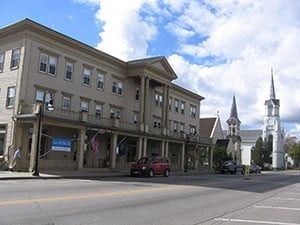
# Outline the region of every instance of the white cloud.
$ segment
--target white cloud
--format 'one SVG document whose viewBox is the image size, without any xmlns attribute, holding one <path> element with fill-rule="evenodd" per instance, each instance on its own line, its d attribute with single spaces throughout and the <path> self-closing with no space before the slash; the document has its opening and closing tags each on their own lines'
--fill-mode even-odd
<svg viewBox="0 0 300 225">
<path fill-rule="evenodd" d="M 299 61 L 300 55 L 300 1 L 290 0 L 262 0 L 258 1 L 248 0 L 217 0 L 213 1 L 205 0 L 201 1 L 185 0 L 129 0 L 125 1 L 111 0 L 85 0 L 100 6 L 95 19 L 101 24 L 100 40 L 98 48 L 110 54 L 125 60 L 149 56 L 149 50 L 159 48 L 150 44 L 162 32 L 171 35 L 178 44 L 176 49 L 169 49 L 168 43 L 160 49 L 159 55 L 165 55 L 178 75 L 177 83 L 188 89 L 196 92 L 206 98 L 201 105 L 201 115 L 215 115 L 218 110 L 224 122 L 229 116 L 233 93 L 236 97 L 239 117 L 243 125 L 255 127 L 261 126 L 264 114 L 264 102 L 269 96 L 271 68 L 274 67 L 274 75 L 276 94 L 281 103 L 281 115 L 282 121 L 296 124 L 300 124 L 298 95 L 300 97 L 299 81 L 300 66 Z M 222 128 L 226 128 L 225 121 Z"/>
</svg>

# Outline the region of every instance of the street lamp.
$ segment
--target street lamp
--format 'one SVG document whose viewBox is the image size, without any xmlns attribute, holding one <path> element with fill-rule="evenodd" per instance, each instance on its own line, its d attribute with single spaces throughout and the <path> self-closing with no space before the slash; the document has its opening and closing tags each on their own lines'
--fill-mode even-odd
<svg viewBox="0 0 300 225">
<path fill-rule="evenodd" d="M 44 91 L 42 103 L 40 105 L 38 115 L 38 128 L 37 141 L 37 145 L 35 155 L 35 162 L 33 176 L 39 176 L 39 170 L 38 166 L 39 160 L 40 147 L 41 141 L 41 124 L 42 116 L 44 112 L 44 110 L 53 111 L 54 109 L 53 105 L 53 101 L 52 96 L 50 92 L 46 91 L 45 93 Z M 46 102 L 46 96 L 47 98 L 47 105 Z"/>
</svg>

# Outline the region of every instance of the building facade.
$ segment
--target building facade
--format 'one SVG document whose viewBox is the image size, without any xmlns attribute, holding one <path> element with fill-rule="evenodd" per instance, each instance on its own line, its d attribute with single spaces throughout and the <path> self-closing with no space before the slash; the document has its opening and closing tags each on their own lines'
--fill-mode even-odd
<svg viewBox="0 0 300 225">
<path fill-rule="evenodd" d="M 273 72 L 271 72 L 270 98 L 265 101 L 265 113 L 263 125 L 263 139 L 267 144 L 271 146 L 272 150 L 272 169 L 281 169 L 285 168 L 285 163 L 284 140 L 284 135 L 281 129 L 280 120 L 280 100 L 275 98 L 275 89 L 274 85 Z"/>
<path fill-rule="evenodd" d="M 209 140 L 202 141 L 199 137 L 199 126 L 200 102 L 205 98 L 172 83 L 177 77 L 165 57 L 155 57 L 125 62 L 28 19 L 0 29 L 0 107 L 1 111 L 0 122 L 0 155 L 3 161 L 9 162 L 14 151 L 18 146 L 22 145 L 24 149 L 22 156 L 22 171 L 32 171 L 38 161 L 40 170 L 80 170 L 86 168 L 126 169 L 141 156 L 157 154 L 171 158 L 173 169 L 183 169 L 185 152 L 211 145 Z M 51 102 L 55 110 L 50 111 L 48 106 Z"/>
</svg>

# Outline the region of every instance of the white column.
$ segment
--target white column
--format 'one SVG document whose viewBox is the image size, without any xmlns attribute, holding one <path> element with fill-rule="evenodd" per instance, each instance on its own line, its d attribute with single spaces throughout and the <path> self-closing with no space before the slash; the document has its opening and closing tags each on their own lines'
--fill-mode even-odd
<svg viewBox="0 0 300 225">
<path fill-rule="evenodd" d="M 145 108 L 145 78 L 143 75 L 141 78 L 140 95 L 140 108 L 139 117 L 140 129 L 143 133 L 145 126 L 145 110 L 144 112 Z"/>
<path fill-rule="evenodd" d="M 144 131 L 147 132 L 148 132 L 149 120 L 149 111 L 148 109 L 149 105 L 148 107 L 149 103 L 148 105 L 149 99 L 149 85 L 150 81 L 148 77 L 146 77 L 145 82 L 145 96 L 144 103 L 145 101 L 144 108 L 144 119 L 145 127 Z"/>
<path fill-rule="evenodd" d="M 79 130 L 79 139 L 78 150 L 76 151 L 79 151 L 78 156 L 78 170 L 79 170 L 83 169 L 84 155 L 85 150 L 86 152 L 85 138 L 86 140 L 86 132 L 85 128 L 83 128 Z"/>
<path fill-rule="evenodd" d="M 143 156 L 146 156 L 147 154 L 147 140 L 149 139 L 145 138 L 143 140 Z"/>
<path fill-rule="evenodd" d="M 186 146 L 184 142 L 182 145 L 182 147 L 181 154 L 182 152 L 181 161 L 181 169 L 184 170 L 185 158 L 185 148 Z"/>
<path fill-rule="evenodd" d="M 36 152 L 38 141 L 38 121 L 35 121 L 33 124 L 33 130 L 32 137 L 31 150 L 30 157 L 29 168 L 29 172 L 32 172 L 35 164 Z"/>
<path fill-rule="evenodd" d="M 115 169 L 116 167 L 116 153 L 117 143 L 118 135 L 116 134 L 112 134 L 111 147 L 110 152 L 111 150 L 111 169 Z"/>
<path fill-rule="evenodd" d="M 143 150 L 143 138 L 141 137 L 139 137 L 137 143 L 137 151 L 138 149 L 137 155 L 137 159 L 141 158 L 143 155 L 142 156 L 143 152 L 142 154 Z"/>
</svg>

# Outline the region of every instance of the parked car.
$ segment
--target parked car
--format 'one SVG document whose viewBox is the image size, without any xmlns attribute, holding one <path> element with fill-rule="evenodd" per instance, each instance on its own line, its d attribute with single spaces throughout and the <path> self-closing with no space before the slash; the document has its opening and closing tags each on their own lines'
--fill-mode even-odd
<svg viewBox="0 0 300 225">
<path fill-rule="evenodd" d="M 262 168 L 256 164 L 251 164 L 250 167 L 249 172 L 252 173 L 261 173 Z"/>
<path fill-rule="evenodd" d="M 143 157 L 136 162 L 138 163 L 133 164 L 130 169 L 130 172 L 131 176 L 144 175 L 151 177 L 155 175 L 163 175 L 167 177 L 169 177 L 171 172 L 171 165 L 169 159 L 165 157 L 155 156 L 146 156 L 148 157 Z"/>
<path fill-rule="evenodd" d="M 244 174 L 244 168 L 245 170 L 243 163 L 242 165 L 239 161 L 233 160 L 228 160 L 230 161 L 226 161 L 222 164 L 221 173 L 227 173 L 236 174 L 238 172 L 242 172 L 240 173 Z"/>
</svg>

